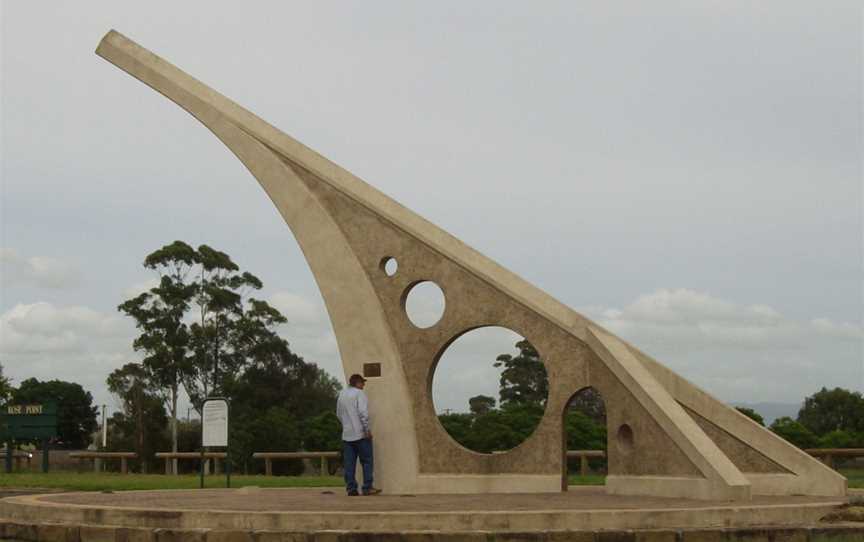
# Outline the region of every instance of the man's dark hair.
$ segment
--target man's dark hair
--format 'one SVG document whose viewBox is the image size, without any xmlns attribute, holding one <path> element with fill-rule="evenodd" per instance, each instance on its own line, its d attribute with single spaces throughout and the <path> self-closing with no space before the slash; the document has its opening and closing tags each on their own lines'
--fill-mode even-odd
<svg viewBox="0 0 864 542">
<path fill-rule="evenodd" d="M 359 374 L 354 374 L 350 376 L 349 381 L 349 385 L 356 388 L 356 384 L 360 382 L 365 382 L 365 378 Z"/>
</svg>

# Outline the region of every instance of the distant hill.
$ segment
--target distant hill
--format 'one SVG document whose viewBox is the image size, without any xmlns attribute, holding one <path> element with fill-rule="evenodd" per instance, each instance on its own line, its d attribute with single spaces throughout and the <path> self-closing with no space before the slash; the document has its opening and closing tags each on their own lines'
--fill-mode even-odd
<svg viewBox="0 0 864 542">
<path fill-rule="evenodd" d="M 744 407 L 752 409 L 758 413 L 764 418 L 766 426 L 770 425 L 775 419 L 786 416 L 796 420 L 798 412 L 801 407 L 801 403 L 781 403 L 761 402 L 759 403 L 730 403 L 736 407 Z"/>
</svg>

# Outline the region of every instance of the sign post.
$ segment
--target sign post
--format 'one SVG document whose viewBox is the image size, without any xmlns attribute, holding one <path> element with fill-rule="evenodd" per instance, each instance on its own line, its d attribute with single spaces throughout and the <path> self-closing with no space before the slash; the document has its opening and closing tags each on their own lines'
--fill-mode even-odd
<svg viewBox="0 0 864 542">
<path fill-rule="evenodd" d="M 226 487 L 230 488 L 231 463 L 229 454 L 228 435 L 229 411 L 229 401 L 225 398 L 214 397 L 205 399 L 202 409 L 202 436 L 201 459 L 201 475 L 200 488 L 204 487 L 204 453 L 205 447 L 225 447 L 226 451 L 225 469 L 226 473 Z"/>
<path fill-rule="evenodd" d="M 12 471 L 13 443 L 16 439 L 37 440 L 43 440 L 43 457 L 42 466 L 43 472 L 48 472 L 49 463 L 48 458 L 48 440 L 57 436 L 57 406 L 55 402 L 47 401 L 39 404 L 7 404 L 0 411 L 0 438 L 6 442 L 6 451 L 5 470 L 8 474 Z"/>
<path fill-rule="evenodd" d="M 50 438 L 42 438 L 42 472 L 46 474 L 49 470 L 50 444 Z"/>
</svg>

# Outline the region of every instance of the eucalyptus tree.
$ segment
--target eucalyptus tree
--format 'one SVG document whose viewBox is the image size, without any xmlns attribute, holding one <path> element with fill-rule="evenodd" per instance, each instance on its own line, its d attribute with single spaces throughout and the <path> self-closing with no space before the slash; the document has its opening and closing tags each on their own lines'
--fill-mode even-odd
<svg viewBox="0 0 864 542">
<path fill-rule="evenodd" d="M 284 315 L 264 301 L 253 298 L 248 294 L 263 287 L 256 275 L 241 270 L 227 254 L 203 244 L 196 249 L 181 241 L 176 241 L 155 251 L 145 258 L 144 266 L 157 272 L 159 276 L 159 285 L 119 305 L 119 310 L 134 318 L 141 333 L 133 343 L 135 349 L 143 353 L 142 368 L 153 388 L 161 394 L 170 413 L 171 420 L 172 450 L 177 452 L 177 404 L 180 388 L 184 388 L 199 414 L 206 397 L 225 393 L 225 383 L 236 379 L 250 364 L 269 355 L 279 354 L 288 346 L 273 329 L 286 321 Z"/>
<path fill-rule="evenodd" d="M 253 298 L 248 294 L 262 288 L 262 282 L 253 274 L 241 271 L 228 255 L 203 244 L 197 251 L 198 262 L 195 300 L 195 322 L 190 325 L 193 361 L 188 371 L 184 373 L 184 386 L 195 408 L 200 412 L 205 397 L 225 394 L 225 383 L 234 379 L 244 371 L 249 365 L 283 347 L 284 340 L 277 335 L 274 328 L 287 321 L 283 315 L 265 301 Z"/>
<path fill-rule="evenodd" d="M 131 444 L 137 453 L 144 473 L 147 469 L 147 460 L 156 450 L 155 445 L 164 429 L 166 418 L 163 400 L 153 392 L 152 378 L 145 365 L 137 363 L 128 363 L 122 367 L 114 370 L 106 380 L 109 391 L 121 401 L 122 413 L 115 414 L 114 425 L 123 427 L 123 433 L 128 433 L 128 437 L 122 439 L 127 446 Z"/>
<path fill-rule="evenodd" d="M 3 376 L 3 366 L 4 365 L 0 364 L 0 402 L 4 402 L 7 400 L 14 390 L 10 380 L 8 377 Z"/>
<path fill-rule="evenodd" d="M 524 403 L 545 405 L 548 393 L 548 379 L 544 364 L 539 354 L 533 345 L 528 341 L 523 339 L 515 344 L 519 351 L 517 357 L 510 354 L 502 354 L 498 356 L 493 364 L 496 368 L 502 368 L 499 383 L 499 402 L 502 407 L 509 403 Z"/>
<path fill-rule="evenodd" d="M 184 376 L 191 371 L 192 363 L 190 352 L 190 330 L 185 318 L 195 298 L 198 288 L 197 284 L 189 279 L 191 272 L 198 261 L 198 253 L 189 245 L 181 241 L 176 241 L 153 252 L 146 257 L 143 266 L 159 274 L 159 285 L 119 305 L 117 309 L 133 318 L 141 334 L 133 341 L 133 348 L 144 355 L 142 364 L 151 382 L 170 410 L 172 451 L 177 452 L 177 407 L 180 387 Z M 177 465 L 175 460 L 172 465 L 175 473 Z"/>
<path fill-rule="evenodd" d="M 85 447 L 89 442 L 91 435 L 97 428 L 97 413 L 98 409 L 93 403 L 92 394 L 77 383 L 58 380 L 40 381 L 35 378 L 28 378 L 21 382 L 20 386 L 12 392 L 11 401 L 18 404 L 39 403 L 50 401 L 57 403 L 57 429 L 61 447 L 76 449 Z"/>
</svg>

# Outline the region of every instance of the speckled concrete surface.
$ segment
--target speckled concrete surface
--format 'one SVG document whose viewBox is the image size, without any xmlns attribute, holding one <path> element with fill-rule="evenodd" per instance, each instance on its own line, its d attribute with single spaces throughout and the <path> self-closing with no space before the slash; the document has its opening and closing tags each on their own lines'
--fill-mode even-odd
<svg viewBox="0 0 864 542">
<path fill-rule="evenodd" d="M 155 532 L 167 529 L 201 533 L 205 530 L 247 533 L 265 531 L 310 533 L 331 530 L 400 533 L 428 531 L 445 532 L 527 532 L 676 529 L 705 529 L 761 527 L 803 527 L 817 525 L 821 519 L 846 503 L 846 499 L 802 497 L 759 497 L 747 503 L 661 498 L 624 497 L 606 494 L 602 487 L 575 487 L 567 493 L 531 494 L 458 494 L 403 496 L 348 497 L 339 491 L 317 489 L 260 489 L 256 488 L 125 492 L 113 493 L 75 493 L 10 497 L 0 500 L 0 522 L 30 524 L 96 526 L 113 530 L 129 528 Z"/>
<path fill-rule="evenodd" d="M 142 508 L 160 510 L 211 510 L 265 512 L 301 512 L 342 511 L 365 512 L 487 511 L 590 510 L 620 510 L 700 508 L 716 506 L 730 506 L 728 502 L 662 498 L 631 497 L 607 495 L 602 487 L 572 487 L 569 492 L 541 494 L 481 494 L 423 495 L 412 496 L 382 495 L 371 497 L 348 497 L 339 489 L 328 490 L 319 488 L 207 490 L 139 491 L 108 493 L 72 493 L 39 497 L 40 501 L 55 503 L 108 507 Z M 800 497 L 756 497 L 748 506 L 763 506 L 837 502 L 838 498 Z"/>
</svg>

